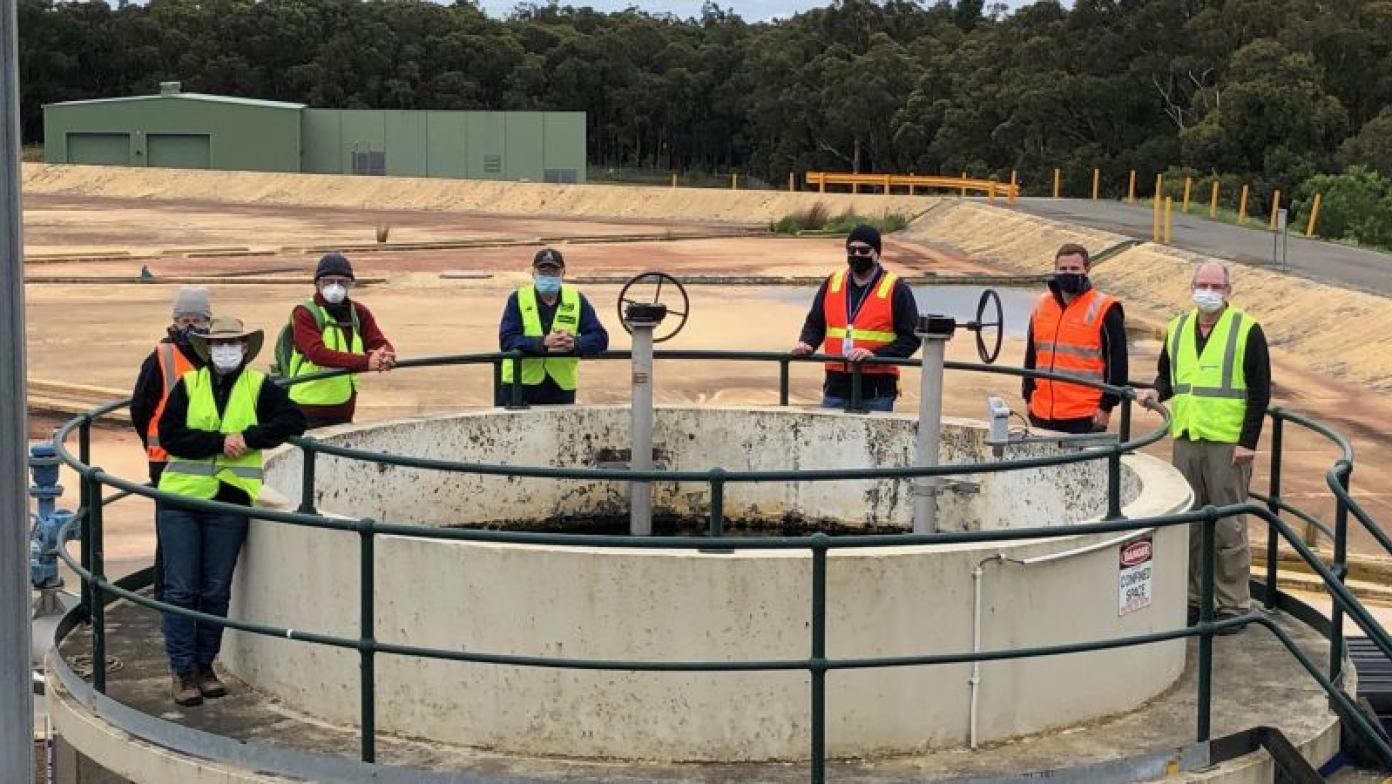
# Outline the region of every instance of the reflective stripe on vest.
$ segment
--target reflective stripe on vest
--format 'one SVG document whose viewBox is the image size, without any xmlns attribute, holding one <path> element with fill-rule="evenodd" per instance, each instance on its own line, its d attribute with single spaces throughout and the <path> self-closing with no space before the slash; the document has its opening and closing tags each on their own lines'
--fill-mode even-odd
<svg viewBox="0 0 1392 784">
<path fill-rule="evenodd" d="M 1192 439 L 1234 444 L 1239 440 L 1246 411 L 1247 391 L 1243 366 L 1248 336 L 1257 321 L 1229 305 L 1212 328 L 1201 354 L 1196 350 L 1198 313 L 1194 310 L 1174 318 L 1167 327 L 1166 344 L 1170 359 L 1172 394 L 1171 436 L 1185 435 Z"/>
<path fill-rule="evenodd" d="M 845 282 L 848 271 L 842 268 L 829 277 L 823 303 L 826 330 L 821 353 L 843 357 L 846 339 L 849 335 L 852 348 L 863 348 L 871 351 L 893 342 L 897 337 L 894 327 L 892 291 L 898 278 L 896 274 L 883 269 L 880 274 L 880 279 L 873 290 L 865 294 L 852 320 L 848 311 L 848 291 Z M 871 374 L 900 375 L 898 366 L 866 364 L 861 366 L 862 373 Z M 835 372 L 849 372 L 849 364 L 844 362 L 826 362 L 825 369 Z"/>
<path fill-rule="evenodd" d="M 193 369 L 193 363 L 171 342 L 161 342 L 154 348 L 161 374 L 162 388 L 160 399 L 147 426 L 146 437 L 146 449 L 148 462 L 166 462 L 170 455 L 159 444 L 159 423 L 166 406 L 169 394 L 181 376 Z"/>
<path fill-rule="evenodd" d="M 1101 383 L 1106 379 L 1106 359 L 1102 345 L 1103 325 L 1108 311 L 1117 300 L 1091 288 L 1061 307 L 1057 297 L 1051 291 L 1041 296 L 1031 317 L 1031 332 L 1035 357 L 1035 368 L 1086 381 Z M 1099 408 L 1103 394 L 1100 389 L 1040 378 L 1035 380 L 1029 406 L 1031 415 L 1044 420 L 1065 420 L 1089 417 Z"/>
<path fill-rule="evenodd" d="M 289 387 L 289 396 L 296 404 L 319 406 L 339 405 L 348 401 L 354 394 L 356 387 L 356 374 L 346 374 L 333 377 L 295 384 Z M 361 336 L 357 330 L 352 328 L 351 313 L 349 324 L 340 326 L 328 312 L 310 298 L 302 304 L 316 316 L 316 322 L 322 325 L 322 339 L 326 348 L 333 351 L 361 355 L 366 354 Z M 328 370 L 311 363 L 296 347 L 292 354 L 288 377 L 293 378 L 310 375 Z M 349 334 L 349 339 L 345 344 L 344 337 L 345 327 Z M 292 311 L 291 320 L 293 329 L 294 316 Z"/>
<path fill-rule="evenodd" d="M 533 284 L 518 288 L 517 299 L 525 336 L 541 338 L 553 329 L 579 336 L 580 298 L 578 290 L 572 287 L 563 286 L 551 325 L 542 326 L 538 309 L 536 292 Z M 522 360 L 522 384 L 529 386 L 540 385 L 548 375 L 562 390 L 573 391 L 578 387 L 578 357 L 568 357 L 526 359 Z M 505 383 L 512 383 L 514 362 L 504 360 L 502 379 Z"/>
<path fill-rule="evenodd" d="M 220 485 L 225 483 L 246 493 L 253 502 L 259 497 L 263 479 L 262 454 L 259 450 L 252 450 L 235 459 L 220 454 L 203 460 L 172 455 L 159 481 L 159 490 L 199 499 L 212 499 L 217 495 Z M 189 401 L 186 424 L 190 429 L 233 434 L 241 433 L 259 423 L 256 406 L 265 375 L 255 370 L 244 369 L 234 384 L 223 412 L 219 416 L 214 396 L 211 372 L 204 368 L 186 373 L 183 378 Z"/>
</svg>

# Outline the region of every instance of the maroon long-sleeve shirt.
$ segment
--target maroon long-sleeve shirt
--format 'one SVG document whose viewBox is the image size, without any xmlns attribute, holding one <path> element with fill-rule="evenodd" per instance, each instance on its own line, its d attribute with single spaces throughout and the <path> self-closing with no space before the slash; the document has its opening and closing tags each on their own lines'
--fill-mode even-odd
<svg viewBox="0 0 1392 784">
<path fill-rule="evenodd" d="M 293 310 L 294 338 L 296 347 L 312 364 L 327 369 L 341 368 L 363 373 L 369 369 L 368 356 L 331 350 L 324 344 L 323 336 L 313 312 L 302 304 Z M 348 345 L 352 321 L 347 306 L 356 309 L 360 332 L 365 349 L 369 353 L 383 346 L 394 352 L 394 348 L 381 331 L 372 314 L 362 303 L 349 299 L 342 306 L 329 305 L 317 292 L 314 297 L 315 303 L 326 309 L 335 320 L 343 336 L 343 344 Z M 311 426 L 353 421 L 356 403 L 356 391 L 347 401 L 341 404 L 325 406 L 300 405 Z"/>
</svg>

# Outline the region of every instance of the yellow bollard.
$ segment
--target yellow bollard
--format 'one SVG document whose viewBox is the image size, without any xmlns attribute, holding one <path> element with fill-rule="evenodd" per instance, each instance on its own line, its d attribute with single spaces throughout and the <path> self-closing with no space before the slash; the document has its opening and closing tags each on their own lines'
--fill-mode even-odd
<svg viewBox="0 0 1392 784">
<path fill-rule="evenodd" d="M 968 188 L 964 185 L 961 189 L 960 195 L 965 198 L 968 194 Z M 962 180 L 965 180 L 967 176 L 966 172 L 962 172 L 961 177 Z"/>
<path fill-rule="evenodd" d="M 1173 197 L 1165 196 L 1164 213 L 1164 224 L 1163 241 L 1165 245 L 1170 245 L 1172 241 L 1173 217 L 1172 206 L 1173 208 Z"/>
<path fill-rule="evenodd" d="M 995 179 L 989 181 L 988 192 L 988 203 L 995 204 L 997 183 Z"/>
<path fill-rule="evenodd" d="M 1273 195 L 1272 206 L 1270 211 L 1269 230 L 1275 231 L 1277 227 L 1277 219 L 1280 208 L 1281 200 L 1281 194 L 1280 190 L 1275 190 Z"/>
<path fill-rule="evenodd" d="M 883 183 L 884 195 L 890 195 L 891 191 L 891 175 L 887 174 L 883 176 Z"/>
<path fill-rule="evenodd" d="M 1215 179 L 1212 185 L 1209 215 L 1210 219 L 1216 220 L 1218 216 L 1218 208 L 1220 185 L 1219 181 Z"/>
<path fill-rule="evenodd" d="M 1161 208 L 1159 196 L 1155 196 L 1152 200 L 1152 242 L 1156 243 L 1160 243 L 1162 234 L 1161 221 Z"/>
<path fill-rule="evenodd" d="M 825 193 L 826 180 L 826 176 L 825 172 L 820 172 L 817 174 L 818 184 L 818 193 Z"/>
<path fill-rule="evenodd" d="M 671 178 L 671 187 L 674 188 L 678 187 L 678 177 L 677 173 L 673 172 Z"/>
<path fill-rule="evenodd" d="M 789 192 L 796 192 L 796 176 L 794 172 L 790 172 L 788 180 L 789 184 Z"/>
<path fill-rule="evenodd" d="M 1314 197 L 1310 215 L 1305 233 L 1307 237 L 1311 237 L 1316 236 L 1316 232 L 1317 220 L 1322 199 L 1322 195 L 1317 193 Z"/>
<path fill-rule="evenodd" d="M 1135 203 L 1136 199 L 1135 193 L 1136 177 L 1136 173 L 1134 169 L 1130 170 L 1127 203 Z"/>
<path fill-rule="evenodd" d="M 909 184 L 909 195 L 912 196 L 916 195 L 916 186 L 914 181 L 912 178 L 916 176 L 912 171 L 909 174 L 910 179 Z"/>
<path fill-rule="evenodd" d="M 1242 187 L 1239 204 L 1238 219 L 1238 225 L 1245 225 L 1247 216 L 1247 204 L 1249 193 L 1249 186 L 1245 184 Z"/>
<path fill-rule="evenodd" d="M 1056 199 L 1060 197 L 1061 183 L 1061 171 L 1058 167 L 1054 169 L 1053 192 L 1053 198 Z"/>
<path fill-rule="evenodd" d="M 859 183 L 853 180 L 852 185 L 852 194 L 858 194 Z"/>
<path fill-rule="evenodd" d="M 1100 191 L 1100 171 L 1098 168 L 1094 168 L 1092 182 L 1092 200 L 1098 200 Z"/>
<path fill-rule="evenodd" d="M 736 191 L 737 187 L 737 179 L 738 175 L 735 173 L 731 173 L 731 189 Z"/>
<path fill-rule="evenodd" d="M 1187 214 L 1189 210 L 1192 182 L 1192 177 L 1186 176 L 1184 181 L 1184 185 L 1182 207 L 1182 212 Z"/>
<path fill-rule="evenodd" d="M 1012 169 L 1010 183 L 1010 189 L 1007 198 L 1008 204 L 1013 205 L 1015 202 L 1018 188 L 1017 181 L 1017 172 Z"/>
<path fill-rule="evenodd" d="M 1156 176 L 1155 187 L 1155 199 L 1163 199 L 1163 174 L 1159 172 Z"/>
</svg>

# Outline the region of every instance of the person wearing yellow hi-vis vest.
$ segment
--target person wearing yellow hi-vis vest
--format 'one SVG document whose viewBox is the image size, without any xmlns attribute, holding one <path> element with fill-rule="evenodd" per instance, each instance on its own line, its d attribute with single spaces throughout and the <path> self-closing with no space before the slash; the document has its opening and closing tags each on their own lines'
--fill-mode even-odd
<svg viewBox="0 0 1392 784">
<path fill-rule="evenodd" d="M 294 308 L 291 315 L 292 339 L 288 357 L 277 357 L 280 372 L 290 378 L 310 375 L 333 369 L 345 369 L 357 372 L 392 370 L 396 362 L 395 349 L 382 332 L 375 318 L 364 304 L 348 296 L 355 283 L 355 276 L 350 262 L 342 253 L 325 254 L 315 267 L 315 296 Z M 290 396 L 304 411 L 310 429 L 349 423 L 354 418 L 357 390 L 356 375 L 339 375 L 333 377 L 299 383 L 290 386 Z M 277 340 L 277 355 L 284 350 Z"/>
<path fill-rule="evenodd" d="M 528 358 L 503 362 L 501 383 L 496 391 L 495 402 L 502 406 L 511 403 L 514 366 L 519 366 L 522 402 L 528 405 L 562 405 L 575 403 L 578 381 L 579 357 L 597 354 L 608 348 L 608 335 L 588 300 L 575 287 L 563 285 L 565 262 L 560 251 L 546 248 L 535 254 L 532 267 L 533 283 L 521 287 L 509 297 L 500 322 L 499 343 L 501 352 L 522 352 Z"/>
<path fill-rule="evenodd" d="M 247 367 L 263 346 L 264 332 L 246 330 L 236 318 L 215 317 L 207 334 L 190 335 L 191 347 L 207 365 L 187 371 L 172 389 L 159 420 L 159 444 L 170 454 L 157 488 L 164 494 L 250 507 L 259 495 L 262 479 L 262 452 L 304 432 L 306 419 L 284 389 L 269 380 L 263 372 Z M 222 618 L 227 615 L 233 571 L 248 528 L 248 515 L 161 503 L 157 512 L 157 529 L 163 552 L 164 602 Z M 171 614 L 164 616 L 163 629 L 172 676 L 172 697 L 178 705 L 191 706 L 227 693 L 212 665 L 220 650 L 222 627 Z"/>
<path fill-rule="evenodd" d="M 1243 504 L 1247 499 L 1252 468 L 1271 391 L 1269 351 L 1261 326 L 1253 317 L 1227 303 L 1232 289 L 1229 271 L 1221 263 L 1209 261 L 1198 265 L 1190 286 L 1195 308 L 1174 318 L 1169 324 L 1158 362 L 1155 388 L 1140 392 L 1142 402 L 1169 401 L 1172 415 L 1173 462 L 1193 488 L 1195 506 Z M 1221 519 L 1216 526 L 1215 579 L 1217 619 L 1237 618 L 1250 610 L 1250 549 L 1245 515 Z M 1189 624 L 1198 619 L 1202 574 L 1202 525 L 1192 525 L 1190 533 Z M 1227 626 L 1218 633 L 1236 633 L 1245 626 Z"/>
<path fill-rule="evenodd" d="M 864 224 L 856 226 L 846 238 L 847 266 L 831 274 L 817 292 L 796 345 L 790 352 L 797 357 L 812 354 L 820 344 L 823 354 L 844 357 L 846 361 L 826 362 L 822 404 L 823 408 L 849 409 L 852 395 L 852 365 L 873 358 L 909 358 L 918 350 L 921 342 L 914 332 L 918 318 L 917 304 L 909 284 L 880 265 L 882 241 L 878 229 Z M 898 394 L 899 367 L 894 365 L 869 363 L 860 365 L 863 409 L 870 411 L 891 411 Z"/>
</svg>

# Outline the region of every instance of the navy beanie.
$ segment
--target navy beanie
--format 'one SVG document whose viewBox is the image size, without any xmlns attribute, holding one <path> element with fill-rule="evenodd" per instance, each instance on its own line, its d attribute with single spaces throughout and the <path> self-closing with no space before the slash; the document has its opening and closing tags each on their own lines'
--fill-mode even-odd
<svg viewBox="0 0 1392 784">
<path fill-rule="evenodd" d="M 341 252 L 332 252 L 325 255 L 319 260 L 314 277 L 315 281 L 326 276 L 339 276 L 355 280 L 351 264 L 347 258 Z"/>
<path fill-rule="evenodd" d="M 877 254 L 881 253 L 881 236 L 879 231 L 870 225 L 864 224 L 855 226 L 848 236 L 846 241 L 847 247 L 853 242 L 861 242 L 872 247 Z"/>
</svg>

